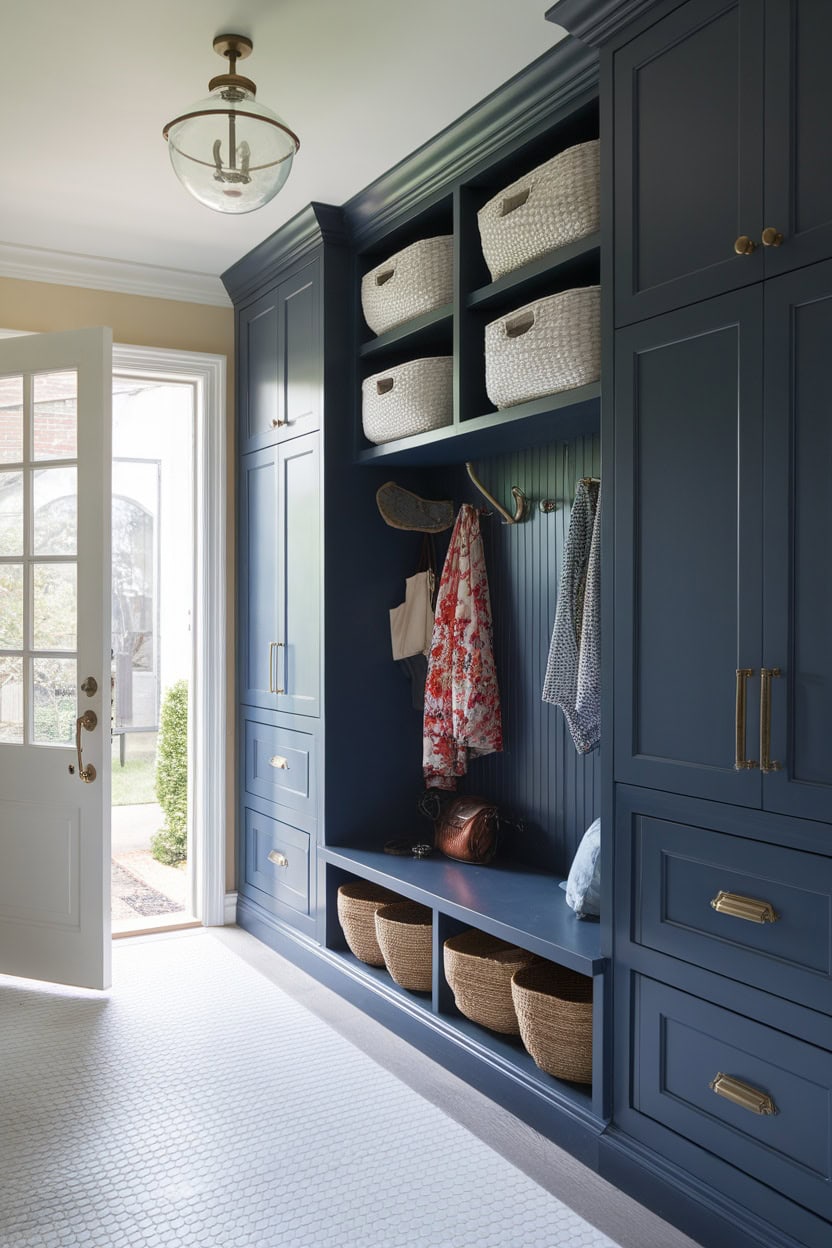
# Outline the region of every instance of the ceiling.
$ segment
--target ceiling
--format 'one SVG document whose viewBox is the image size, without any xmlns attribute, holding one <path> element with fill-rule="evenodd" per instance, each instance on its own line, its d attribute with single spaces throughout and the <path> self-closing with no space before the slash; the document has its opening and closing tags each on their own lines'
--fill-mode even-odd
<svg viewBox="0 0 832 1248">
<path fill-rule="evenodd" d="M 543 18 L 548 0 L 141 0 L 133 5 L 119 0 L 0 0 L 5 49 L 4 108 L 0 114 L 0 143 L 6 155 L 6 173 L 0 182 L 0 256 L 14 258 L 18 249 L 36 249 L 46 263 L 54 252 L 216 276 L 312 200 L 340 205 L 557 42 L 565 33 Z M 259 99 L 277 111 L 302 140 L 290 178 L 278 197 L 259 211 L 237 217 L 214 213 L 191 198 L 175 179 L 161 135 L 162 124 L 207 93 L 207 80 L 224 68 L 211 46 L 214 35 L 229 31 L 253 37 L 255 51 L 240 69 L 256 81 Z"/>
</svg>

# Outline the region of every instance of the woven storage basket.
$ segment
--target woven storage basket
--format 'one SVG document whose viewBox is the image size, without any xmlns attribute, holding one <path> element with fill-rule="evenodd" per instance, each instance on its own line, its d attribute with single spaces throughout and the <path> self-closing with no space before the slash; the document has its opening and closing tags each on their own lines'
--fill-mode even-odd
<svg viewBox="0 0 832 1248">
<path fill-rule="evenodd" d="M 450 303 L 453 297 L 453 235 L 443 235 L 419 241 L 405 248 L 363 276 L 361 287 L 362 306 L 367 324 L 376 334 L 380 334 L 415 317 Z"/>
<path fill-rule="evenodd" d="M 483 252 L 493 280 L 555 249 L 598 230 L 600 223 L 599 171 L 600 167 L 599 140 L 593 140 L 567 149 L 510 185 L 489 201 L 477 214 Z"/>
<path fill-rule="evenodd" d="M 362 386 L 363 405 L 362 410 L 364 433 L 368 440 L 377 444 L 439 428 L 451 423 L 453 418 L 453 358 L 449 356 L 423 358 L 399 365 L 365 379 Z"/>
<path fill-rule="evenodd" d="M 592 980 L 563 967 L 542 960 L 516 972 L 511 983 L 515 1011 L 524 1045 L 538 1066 L 547 1073 L 561 1079 L 587 1084 L 592 1082 Z"/>
<path fill-rule="evenodd" d="M 393 979 L 404 988 L 412 991 L 429 992 L 432 986 L 432 913 L 428 907 L 409 901 L 403 901 L 381 906 L 375 913 L 376 937 L 388 970 Z"/>
<path fill-rule="evenodd" d="M 515 404 L 597 381 L 600 376 L 600 286 L 576 288 L 537 300 L 487 325 L 485 331 L 485 356 L 486 390 L 491 402 L 501 409 Z"/>
<path fill-rule="evenodd" d="M 457 1007 L 469 1019 L 500 1033 L 518 1035 L 519 1029 L 511 994 L 511 978 L 516 971 L 534 961 L 534 955 L 475 929 L 470 929 L 444 942 L 444 962 L 445 976 L 452 989 Z"/>
<path fill-rule="evenodd" d="M 402 899 L 390 890 L 366 881 L 356 881 L 339 886 L 337 897 L 337 911 L 339 920 L 349 948 L 358 959 L 372 966 L 385 966 L 385 961 L 376 937 L 375 922 L 375 913 L 380 906 Z"/>
</svg>

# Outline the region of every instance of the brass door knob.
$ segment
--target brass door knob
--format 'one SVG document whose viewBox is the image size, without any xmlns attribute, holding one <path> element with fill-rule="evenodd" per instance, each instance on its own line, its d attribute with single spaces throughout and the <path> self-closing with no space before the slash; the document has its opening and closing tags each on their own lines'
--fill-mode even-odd
<svg viewBox="0 0 832 1248">
<path fill-rule="evenodd" d="M 737 255 L 751 255 L 756 249 L 757 245 L 749 236 L 741 235 L 736 240 L 734 244 L 734 250 Z"/>
<path fill-rule="evenodd" d="M 779 247 L 785 238 L 781 232 L 772 227 L 768 227 L 762 231 L 761 239 L 764 246 L 769 247 Z"/>
</svg>

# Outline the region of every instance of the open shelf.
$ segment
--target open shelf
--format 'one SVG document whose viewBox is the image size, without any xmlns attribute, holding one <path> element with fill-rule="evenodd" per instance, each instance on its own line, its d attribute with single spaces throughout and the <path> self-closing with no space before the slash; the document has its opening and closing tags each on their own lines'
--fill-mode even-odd
<svg viewBox="0 0 832 1248">
<path fill-rule="evenodd" d="M 583 434 L 598 432 L 600 423 L 600 382 L 533 400 L 424 433 L 358 451 L 357 462 L 378 465 L 386 464 L 421 465 L 457 463 L 557 441 L 568 441 Z"/>
<path fill-rule="evenodd" d="M 440 349 L 437 353 L 451 354 L 451 338 L 453 322 L 453 304 L 448 304 L 406 322 L 362 344 L 358 352 L 362 359 L 380 360 L 400 354 L 403 348 L 416 351 Z"/>
<path fill-rule="evenodd" d="M 573 285 L 596 284 L 599 280 L 600 234 L 596 233 L 566 245 L 535 260 L 484 286 L 470 292 L 465 299 L 467 309 L 493 309 L 515 302 L 519 296 L 523 303 L 530 302 L 540 295 L 552 293 L 554 289 L 566 289 Z"/>
<path fill-rule="evenodd" d="M 558 880 L 547 873 L 510 865 L 478 866 L 453 862 L 438 854 L 425 859 L 393 856 L 377 851 L 328 847 L 319 849 L 319 855 L 328 863 L 374 882 L 468 924 L 590 977 L 604 968 L 600 945 L 600 926 L 596 922 L 579 920 L 567 905 Z"/>
</svg>

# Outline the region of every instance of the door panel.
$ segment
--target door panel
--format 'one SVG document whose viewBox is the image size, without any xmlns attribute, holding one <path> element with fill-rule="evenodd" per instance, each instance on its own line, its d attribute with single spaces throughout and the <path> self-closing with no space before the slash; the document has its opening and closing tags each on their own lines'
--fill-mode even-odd
<svg viewBox="0 0 832 1248">
<path fill-rule="evenodd" d="M 320 363 L 323 355 L 320 339 L 320 294 L 319 267 L 317 262 L 280 285 L 277 295 L 281 302 L 283 375 L 282 382 L 282 418 L 286 425 L 280 429 L 280 437 L 291 436 L 317 429 L 320 422 L 321 388 Z"/>
<path fill-rule="evenodd" d="M 772 684 L 772 755 L 783 767 L 764 776 L 764 803 L 771 811 L 827 820 L 832 816 L 832 754 L 829 749 L 832 721 L 832 578 L 828 575 L 829 552 L 832 547 L 832 492 L 829 487 L 829 466 L 832 461 L 832 379 L 828 367 L 829 344 L 832 340 L 832 261 L 766 283 L 766 435 L 765 604 L 764 663 L 783 672 Z"/>
<path fill-rule="evenodd" d="M 252 451 L 274 442 L 280 416 L 279 403 L 280 386 L 278 360 L 280 339 L 278 301 L 273 292 L 238 312 L 237 328 L 239 349 L 240 373 L 238 388 L 238 420 L 241 433 L 241 451 Z"/>
<path fill-rule="evenodd" d="M 245 704 L 271 708 L 275 707 L 274 652 L 277 635 L 277 604 L 278 600 L 277 567 L 278 486 L 276 446 L 243 457 L 241 474 L 240 585 L 240 697 Z"/>
<path fill-rule="evenodd" d="M 615 778 L 648 787 L 754 805 L 760 801 L 759 770 L 735 770 L 735 693 L 737 668 L 759 669 L 761 642 L 761 375 L 759 361 L 761 294 L 759 289 L 735 293 L 620 331 L 616 336 L 616 523 Z M 757 734 L 756 701 L 752 690 L 748 706 L 748 754 Z"/>
<path fill-rule="evenodd" d="M 740 234 L 759 240 L 762 227 L 763 24 L 757 3 L 740 0 L 704 0 L 680 7 L 616 53 L 614 67 L 616 110 L 615 133 L 615 292 L 616 324 L 625 324 L 760 280 L 763 274 L 762 248 L 741 257 L 733 249 Z"/>
<path fill-rule="evenodd" d="M 0 342 L 0 648 L 0 972 L 97 988 L 108 987 L 110 977 L 109 690 L 110 656 L 110 561 L 111 331 L 94 329 L 63 334 L 21 336 Z M 76 754 L 76 719 L 90 713 L 77 735 L 84 756 Z"/>
<path fill-rule="evenodd" d="M 311 434 L 280 445 L 278 461 L 280 518 L 278 544 L 278 573 L 279 631 L 276 661 L 277 709 L 310 716 L 320 716 L 321 611 L 320 592 L 320 460 L 318 434 Z"/>
<path fill-rule="evenodd" d="M 832 110 L 832 76 L 829 72 L 828 50 L 832 39 L 832 9 L 827 0 L 766 0 L 766 91 L 765 226 L 774 227 L 785 235 L 781 246 L 764 248 L 765 276 L 772 276 L 832 256 L 832 163 L 829 159 L 829 117 Z"/>
</svg>

